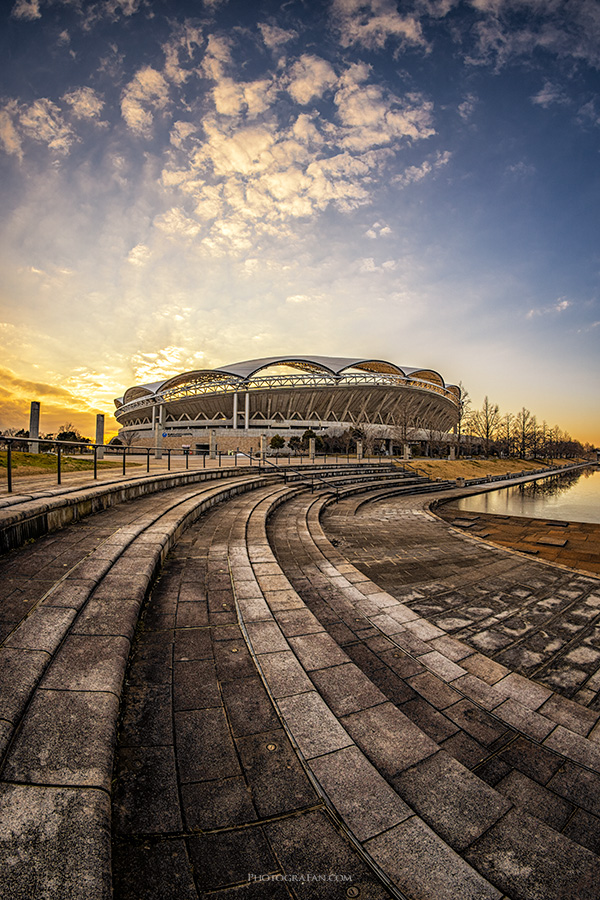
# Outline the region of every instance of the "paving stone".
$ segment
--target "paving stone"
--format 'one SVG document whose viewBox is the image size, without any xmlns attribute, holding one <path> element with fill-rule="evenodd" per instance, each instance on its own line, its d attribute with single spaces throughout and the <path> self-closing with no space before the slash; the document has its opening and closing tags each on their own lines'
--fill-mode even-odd
<svg viewBox="0 0 600 900">
<path fill-rule="evenodd" d="M 2 687 L 0 694 L 0 718 L 15 724 L 22 714 L 31 693 L 40 680 L 50 660 L 49 653 L 17 649 L 1 648 L 0 653 L 0 683 Z"/>
<path fill-rule="evenodd" d="M 119 698 L 130 645 L 126 638 L 115 636 L 93 635 L 69 635 L 65 640 L 60 650 L 49 667 L 42 682 L 42 688 L 47 689 L 81 691 L 112 691 Z"/>
<path fill-rule="evenodd" d="M 312 690 L 312 683 L 291 650 L 285 652 L 260 654 L 258 660 L 272 695 L 277 698 Z"/>
<path fill-rule="evenodd" d="M 477 841 L 466 853 L 466 859 L 511 897 L 526 900 L 545 900 L 550 897 L 560 900 L 572 900 L 573 896 L 580 900 L 595 900 L 600 876 L 600 860 L 581 846 L 554 832 L 551 828 L 532 817 L 513 808 L 506 816 Z"/>
<path fill-rule="evenodd" d="M 510 809 L 511 803 L 445 753 L 441 751 L 393 778 L 393 784 L 398 792 L 434 831 L 456 850 L 462 851 Z"/>
<path fill-rule="evenodd" d="M 393 672 L 386 668 L 376 670 L 370 674 L 371 681 L 380 689 L 387 699 L 397 705 L 401 705 L 417 696 L 412 688 L 401 678 Z"/>
<path fill-rule="evenodd" d="M 192 870 L 184 839 L 155 840 L 145 840 L 142 844 L 134 842 L 116 841 L 113 848 L 113 873 L 115 896 L 122 900 L 154 900 L 158 897 L 162 900 L 197 900 L 198 896 L 194 883 Z"/>
<path fill-rule="evenodd" d="M 358 891 L 356 896 L 376 900 L 388 900 L 390 894 L 382 887 L 379 880 L 332 824 L 326 815 L 320 810 L 268 823 L 264 828 L 274 852 L 280 862 L 287 880 L 286 884 L 304 900 L 347 900 L 349 887 Z"/>
<path fill-rule="evenodd" d="M 513 804 L 558 831 L 562 829 L 573 811 L 573 807 L 555 794 L 531 779 L 516 770 L 513 770 L 497 783 L 496 790 L 511 800 Z"/>
<path fill-rule="evenodd" d="M 499 718 L 527 736 L 541 742 L 549 735 L 552 730 L 560 727 L 511 698 L 509 698 L 493 710 Z"/>
<path fill-rule="evenodd" d="M 424 900 L 473 900 L 501 900 L 502 893 L 466 863 L 422 822 L 415 816 L 390 830 L 366 842 L 365 847 L 398 887 L 409 897 L 418 897 Z"/>
<path fill-rule="evenodd" d="M 4 771 L 4 778 L 15 781 L 51 785 L 98 787 L 108 790 L 110 784 L 118 707 L 118 699 L 111 693 L 37 689 L 13 744 Z"/>
<path fill-rule="evenodd" d="M 502 760 L 519 771 L 541 784 L 546 784 L 553 775 L 560 769 L 563 764 L 561 757 L 522 737 L 519 737 L 503 748 L 500 754 Z"/>
<path fill-rule="evenodd" d="M 249 875 L 259 876 L 269 873 L 275 874 L 279 871 L 279 867 L 270 849 L 269 844 L 260 826 L 253 826 L 240 831 L 227 831 L 211 834 L 189 837 L 187 842 L 190 856 L 194 869 L 198 889 L 202 892 L 214 891 L 220 888 L 248 881 Z"/>
<path fill-rule="evenodd" d="M 76 614 L 75 609 L 56 607 L 48 607 L 40 606 L 20 623 L 19 627 L 8 636 L 4 642 L 4 647 L 10 648 L 43 651 L 50 654 L 55 652 Z"/>
<path fill-rule="evenodd" d="M 175 730 L 178 766 L 180 782 L 185 783 L 240 775 L 240 766 L 225 715 L 222 709 L 205 709 L 175 712 Z"/>
<path fill-rule="evenodd" d="M 422 696 L 435 707 L 442 710 L 457 703 L 461 698 L 461 694 L 456 691 L 447 685 L 436 676 L 428 672 L 424 672 L 409 679 L 408 683 L 410 687 Z"/>
<path fill-rule="evenodd" d="M 129 641 L 133 638 L 141 604 L 136 600 L 129 599 L 123 600 L 97 600 L 92 597 L 80 615 L 72 629 L 72 634 L 89 635 L 121 636 Z"/>
<path fill-rule="evenodd" d="M 544 741 L 544 746 L 559 752 L 574 761 L 582 764 L 600 773 L 600 746 L 595 744 L 559 725 L 554 730 Z"/>
<path fill-rule="evenodd" d="M 213 653 L 212 648 L 211 636 L 208 628 L 199 628 L 197 629 L 186 629 L 175 631 L 174 653 L 173 657 L 175 662 L 180 661 L 210 659 Z"/>
<path fill-rule="evenodd" d="M 170 684 L 172 679 L 173 637 L 172 632 L 168 631 L 159 634 L 143 632 L 136 640 L 133 647 L 128 678 L 130 682 L 135 683 Z"/>
<path fill-rule="evenodd" d="M 257 814 L 253 804 L 249 788 L 242 776 L 181 785 L 182 805 L 187 830 L 209 830 L 232 827 L 256 821 Z"/>
<path fill-rule="evenodd" d="M 285 732 L 280 728 L 274 730 L 236 739 L 236 743 L 244 773 L 247 779 L 251 797 L 260 816 L 265 817 L 280 815 L 313 805 L 317 800 L 317 796 Z"/>
<path fill-rule="evenodd" d="M 105 791 L 3 783 L 0 787 L 0 869 L 2 873 L 1 893 L 8 900 L 24 900 L 59 897 L 63 900 L 80 900 L 84 896 L 110 900 L 112 893 L 110 874 L 110 799 Z"/>
<path fill-rule="evenodd" d="M 386 698 L 378 688 L 352 663 L 348 662 L 341 665 L 311 672 L 312 681 L 323 698 L 335 715 L 342 716 L 348 713 L 384 702 Z"/>
<path fill-rule="evenodd" d="M 289 638 L 289 644 L 305 669 L 309 671 L 342 664 L 348 661 L 347 655 L 326 632 L 318 633 Z"/>
<path fill-rule="evenodd" d="M 598 856 L 600 853 L 600 818 L 579 809 L 574 814 L 564 829 L 563 833 L 568 837 L 590 850 Z"/>
<path fill-rule="evenodd" d="M 276 622 L 269 621 L 267 622 L 255 622 L 247 623 L 247 630 L 253 650 L 257 654 L 262 653 L 279 652 L 289 650 L 288 644 L 279 627 Z"/>
<path fill-rule="evenodd" d="M 214 663 L 212 659 L 180 661 L 173 665 L 173 702 L 175 710 L 198 709 L 221 707 L 222 701 Z"/>
<path fill-rule="evenodd" d="M 509 730 L 507 726 L 493 718 L 487 713 L 468 700 L 462 700 L 445 709 L 445 714 L 468 734 L 485 746 L 489 746 L 504 736 Z"/>
<path fill-rule="evenodd" d="M 339 749 L 352 743 L 351 739 L 321 698 L 314 690 L 303 694 L 278 699 L 278 707 L 303 755 L 308 759 Z"/>
<path fill-rule="evenodd" d="M 437 744 L 428 737 L 394 706 L 389 702 L 345 716 L 341 720 L 351 737 L 381 773 L 386 777 L 392 777 L 402 771 L 437 751 Z"/>
<path fill-rule="evenodd" d="M 460 730 L 457 725 L 447 718 L 430 704 L 418 697 L 402 705 L 401 711 L 426 734 L 438 743 L 446 739 Z"/>
<path fill-rule="evenodd" d="M 312 760 L 311 767 L 336 809 L 359 840 L 363 841 L 392 827 L 412 815 L 412 811 L 369 762 L 356 746 L 352 746 Z"/>
<path fill-rule="evenodd" d="M 568 801 L 595 815 L 600 817 L 600 779 L 599 775 L 571 762 L 565 762 L 547 784 L 548 788 Z"/>
<path fill-rule="evenodd" d="M 118 834 L 156 834 L 181 831 L 182 826 L 174 751 L 172 747 L 121 747 L 119 755 L 119 761 L 113 806 L 113 814 Z"/>
<path fill-rule="evenodd" d="M 208 608 L 205 601 L 187 602 L 181 602 L 181 590 L 180 593 L 180 599 L 177 606 L 176 619 L 176 628 L 187 628 L 202 627 L 208 625 Z"/>
<path fill-rule="evenodd" d="M 223 683 L 241 678 L 254 676 L 256 672 L 254 663 L 244 640 L 221 642 L 214 645 L 214 658 L 219 680 Z"/>
<path fill-rule="evenodd" d="M 240 736 L 270 730 L 279 726 L 279 719 L 267 694 L 260 678 L 257 676 L 226 683 L 222 687 L 222 694 L 231 730 L 234 736 Z"/>
<path fill-rule="evenodd" d="M 295 609 L 291 610 L 284 610 L 278 613 L 277 617 L 277 621 L 284 635 L 289 638 L 290 637 L 323 631 L 323 627 L 316 617 L 307 609 Z"/>
<path fill-rule="evenodd" d="M 489 751 L 471 737 L 461 731 L 459 731 L 439 744 L 442 749 L 468 769 L 473 769 L 489 756 Z M 487 783 L 492 783 L 485 779 Z M 478 777 L 480 777 L 478 769 Z"/>
<path fill-rule="evenodd" d="M 167 745 L 173 743 L 173 727 L 171 693 L 169 685 L 130 685 L 123 696 L 119 740 L 122 747 Z"/>
<path fill-rule="evenodd" d="M 552 691 L 544 686 L 536 683 L 516 673 L 511 673 L 493 685 L 496 692 L 517 701 L 522 705 L 532 710 L 536 710 L 551 697 Z"/>
<path fill-rule="evenodd" d="M 461 661 L 462 666 L 472 674 L 493 685 L 509 674 L 509 670 L 505 667 L 482 655 L 477 653 Z"/>
</svg>

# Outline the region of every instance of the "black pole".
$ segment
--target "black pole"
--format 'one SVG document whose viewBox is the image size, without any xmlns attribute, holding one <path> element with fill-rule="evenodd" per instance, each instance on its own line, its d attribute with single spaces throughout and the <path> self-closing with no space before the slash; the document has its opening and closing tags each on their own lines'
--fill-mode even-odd
<svg viewBox="0 0 600 900">
<path fill-rule="evenodd" d="M 189 451 L 184 451 L 185 453 L 186 467 L 185 465 L 186 469 L 187 470 L 189 466 Z"/>
<path fill-rule="evenodd" d="M 204 450 L 203 455 L 203 468 L 207 467 L 206 466 L 206 453 Z"/>
<path fill-rule="evenodd" d="M 170 471 L 171 467 L 171 449 L 169 448 L 167 449 L 168 463 L 168 471 Z"/>
<path fill-rule="evenodd" d="M 147 448 L 147 473 L 149 473 L 150 469 L 150 448 Z"/>
<path fill-rule="evenodd" d="M 7 451 L 7 483 L 8 493 L 12 492 L 12 442 L 8 440 Z"/>
<path fill-rule="evenodd" d="M 60 486 L 61 482 L 61 448 L 60 443 L 57 446 L 57 482 Z"/>
<path fill-rule="evenodd" d="M 94 445 L 94 478 L 96 481 L 97 477 L 97 445 Z"/>
<path fill-rule="evenodd" d="M 126 473 L 126 449 L 124 446 L 123 451 L 123 463 L 122 474 L 125 475 Z"/>
<path fill-rule="evenodd" d="M 219 467 L 221 467 L 221 451 L 219 451 L 218 454 L 218 458 L 219 462 L 218 463 Z"/>
</svg>

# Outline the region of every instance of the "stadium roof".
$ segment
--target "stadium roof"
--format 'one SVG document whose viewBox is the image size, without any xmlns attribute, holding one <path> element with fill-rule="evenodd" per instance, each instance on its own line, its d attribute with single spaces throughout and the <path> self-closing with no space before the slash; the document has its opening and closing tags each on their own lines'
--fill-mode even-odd
<svg viewBox="0 0 600 900">
<path fill-rule="evenodd" d="M 176 375 L 162 381 L 131 387 L 125 393 L 124 397 L 114 401 L 119 406 L 143 397 L 158 394 L 163 391 L 194 380 L 210 380 L 222 378 L 237 378 L 240 382 L 240 387 L 262 369 L 280 365 L 307 371 L 320 372 L 334 376 L 340 376 L 346 369 L 356 369 L 381 374 L 392 374 L 410 378 L 417 375 L 442 387 L 447 387 L 441 375 L 434 370 L 415 367 L 399 366 L 388 361 L 376 359 L 317 356 L 290 355 L 269 357 L 238 362 L 214 369 L 197 370 Z"/>
</svg>

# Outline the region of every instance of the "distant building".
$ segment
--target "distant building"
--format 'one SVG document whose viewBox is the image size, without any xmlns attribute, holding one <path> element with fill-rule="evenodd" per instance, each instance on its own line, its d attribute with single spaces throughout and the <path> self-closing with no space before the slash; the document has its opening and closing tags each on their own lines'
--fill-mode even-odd
<svg viewBox="0 0 600 900">
<path fill-rule="evenodd" d="M 190 447 L 194 450 L 207 450 L 211 439 L 223 450 L 258 448 L 260 434 L 278 434 L 287 438 L 310 429 L 318 433 L 334 427 L 341 429 L 379 426 L 381 433 L 405 434 L 408 429 L 432 429 L 448 432 L 457 423 L 460 392 L 458 386 L 446 384 L 442 376 L 432 369 L 401 366 L 382 360 L 309 356 L 283 356 L 244 361 L 216 369 L 187 372 L 158 382 L 130 387 L 121 398 L 115 400 L 116 417 L 121 427 L 120 439 L 138 446 Z"/>
</svg>

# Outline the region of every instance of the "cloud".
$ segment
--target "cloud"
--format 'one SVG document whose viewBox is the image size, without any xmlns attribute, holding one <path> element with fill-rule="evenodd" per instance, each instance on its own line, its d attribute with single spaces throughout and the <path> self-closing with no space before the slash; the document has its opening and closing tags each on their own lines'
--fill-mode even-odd
<svg viewBox="0 0 600 900">
<path fill-rule="evenodd" d="M 39 7 L 39 0 L 17 0 L 11 12 L 11 17 L 28 21 L 32 21 L 41 18 L 41 15 Z"/>
<path fill-rule="evenodd" d="M 143 267 L 148 262 L 151 257 L 151 250 L 144 244 L 140 243 L 131 249 L 127 258 L 128 262 L 137 267 Z"/>
<path fill-rule="evenodd" d="M 400 175 L 394 177 L 393 182 L 403 187 L 418 182 L 447 165 L 453 155 L 449 151 L 437 153 L 433 160 L 426 160 L 418 166 L 413 166 L 409 167 Z"/>
<path fill-rule="evenodd" d="M 278 49 L 285 44 L 298 37 L 297 31 L 291 30 L 287 30 L 283 29 L 278 26 L 272 25 L 265 23 L 258 23 L 258 27 L 261 33 L 265 45 L 272 50 Z"/>
<path fill-rule="evenodd" d="M 341 46 L 346 47 L 357 45 L 371 50 L 382 49 L 388 41 L 395 41 L 401 46 L 408 45 L 426 47 L 420 23 L 414 15 L 403 16 L 398 12 L 396 3 L 391 0 L 333 0 L 331 18 L 333 26 L 339 33 Z"/>
<path fill-rule="evenodd" d="M 547 80 L 541 90 L 535 95 L 531 97 L 532 102 L 537 105 L 547 108 L 554 104 L 564 104 L 569 102 L 568 98 L 561 87 Z"/>
<path fill-rule="evenodd" d="M 465 121 L 471 119 L 478 102 L 478 97 L 473 93 L 467 95 L 463 101 L 458 105 L 458 111 L 461 118 Z"/>
<path fill-rule="evenodd" d="M 475 41 L 474 51 L 467 61 L 476 65 L 493 64 L 498 70 L 512 58 L 531 55 L 538 51 L 565 59 L 582 60 L 595 67 L 600 66 L 600 11 L 596 0 L 470 0 L 471 5 L 481 16 L 472 31 Z"/>
<path fill-rule="evenodd" d="M 564 297 L 562 297 L 557 299 L 554 303 L 546 307 L 531 308 L 526 315 L 526 319 L 532 319 L 541 316 L 552 314 L 559 314 L 565 311 L 572 306 L 572 301 Z"/>
<path fill-rule="evenodd" d="M 7 153 L 23 158 L 22 141 L 27 138 L 46 144 L 48 148 L 62 155 L 67 155 L 72 145 L 78 138 L 72 128 L 65 120 L 59 107 L 48 98 L 41 98 L 28 105 L 20 105 L 14 100 L 8 101 L 0 112 L 0 137 Z"/>
<path fill-rule="evenodd" d="M 289 75 L 288 92 L 296 102 L 302 105 L 306 105 L 316 98 L 321 98 L 327 89 L 337 84 L 337 77 L 331 65 L 326 61 L 313 55 L 303 55 L 292 65 Z"/>
<path fill-rule="evenodd" d="M 167 79 L 175 84 L 183 84 L 190 76 L 194 70 L 194 58 L 198 49 L 203 45 L 204 41 L 202 29 L 186 21 L 181 24 L 176 25 L 170 38 L 162 47 L 165 58 L 164 73 Z"/>
<path fill-rule="evenodd" d="M 139 70 L 123 92 L 121 104 L 122 115 L 130 129 L 141 136 L 150 136 L 153 119 L 153 111 L 166 109 L 169 99 L 169 89 L 166 81 L 162 74 L 150 66 L 146 66 Z"/>
<path fill-rule="evenodd" d="M 82 87 L 64 95 L 61 99 L 70 106 L 74 115 L 78 118 L 83 119 L 98 119 L 104 105 L 103 99 L 90 87 Z"/>
<path fill-rule="evenodd" d="M 368 238 L 372 239 L 376 239 L 382 237 L 387 237 L 392 234 L 392 230 L 389 225 L 384 225 L 379 222 L 375 222 L 365 233 Z"/>
</svg>

